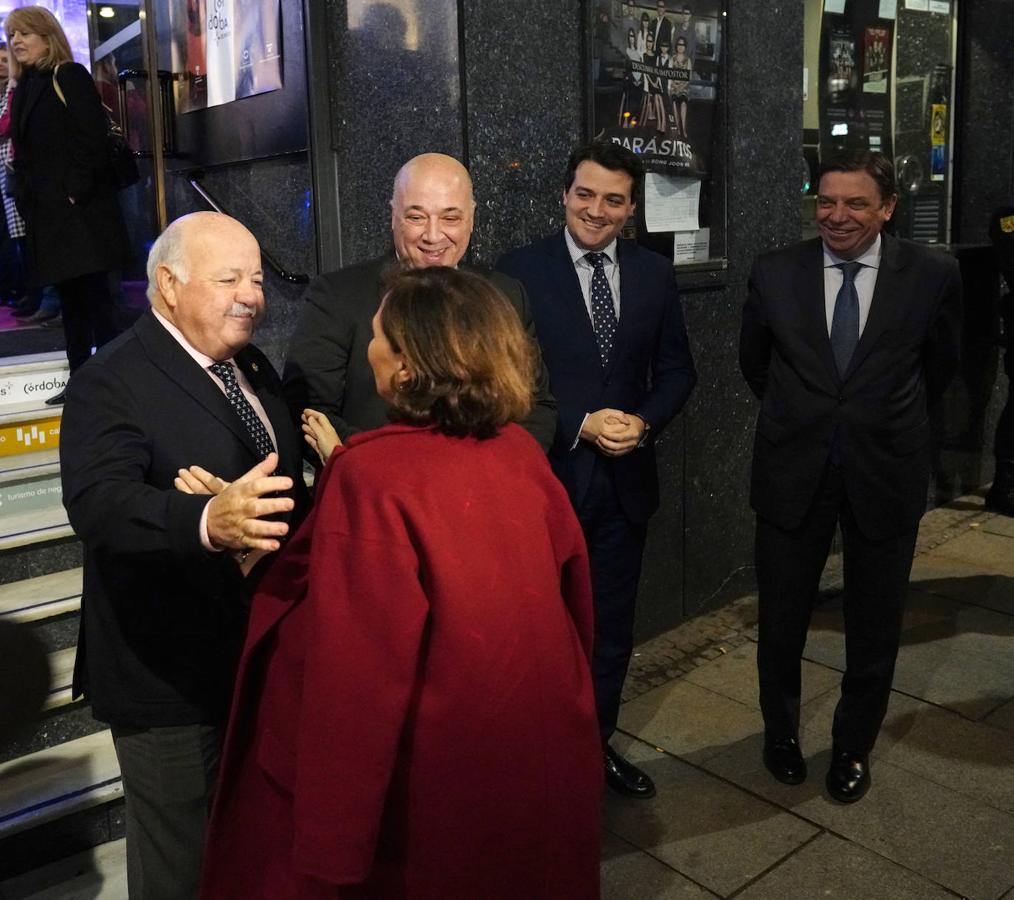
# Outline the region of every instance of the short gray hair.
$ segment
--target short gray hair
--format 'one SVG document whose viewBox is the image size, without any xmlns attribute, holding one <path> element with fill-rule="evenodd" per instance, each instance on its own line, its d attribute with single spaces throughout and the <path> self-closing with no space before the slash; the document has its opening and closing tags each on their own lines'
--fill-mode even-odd
<svg viewBox="0 0 1014 900">
<path fill-rule="evenodd" d="M 157 283 L 157 271 L 160 266 L 166 266 L 178 281 L 185 283 L 189 280 L 189 268 L 184 245 L 185 230 L 180 224 L 182 220 L 178 219 L 169 225 L 152 245 L 148 256 L 146 270 L 148 282 L 146 294 L 150 304 L 160 295 Z"/>
</svg>

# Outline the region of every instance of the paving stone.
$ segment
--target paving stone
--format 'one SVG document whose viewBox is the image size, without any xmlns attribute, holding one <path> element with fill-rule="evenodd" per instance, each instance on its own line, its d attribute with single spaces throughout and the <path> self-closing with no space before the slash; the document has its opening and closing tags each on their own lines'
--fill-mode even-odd
<svg viewBox="0 0 1014 900">
<path fill-rule="evenodd" d="M 1014 541 L 1009 537 L 993 533 L 986 532 L 979 528 L 948 541 L 934 550 L 935 554 L 965 561 L 979 568 L 1014 577 Z"/>
<path fill-rule="evenodd" d="M 793 854 L 737 896 L 738 900 L 785 900 L 789 898 L 826 898 L 832 900 L 931 900 L 954 897 L 949 891 L 863 848 L 828 833 L 824 833 Z"/>
<path fill-rule="evenodd" d="M 895 689 L 932 703 L 947 707 L 975 721 L 982 718 L 1014 696 L 1014 655 L 1011 651 L 1014 617 L 914 590 L 910 592 L 900 651 L 894 679 Z M 825 607 L 815 613 L 804 656 L 832 668 L 844 668 L 844 650 L 840 604 L 833 608 Z"/>
<path fill-rule="evenodd" d="M 743 886 L 818 833 L 808 822 L 666 754 L 658 753 L 642 742 L 617 742 L 617 748 L 654 778 L 658 793 L 652 801 L 630 800 L 608 791 L 604 808 L 606 829 L 642 849 L 696 883 L 724 897 Z"/>
<path fill-rule="evenodd" d="M 750 642 L 687 674 L 687 681 L 751 707 L 759 709 L 757 672 L 756 665 L 756 644 Z M 802 664 L 802 690 L 804 702 L 830 690 L 837 689 L 840 682 L 840 673 L 817 664 L 804 660 Z"/>
<path fill-rule="evenodd" d="M 629 900 L 634 897 L 655 900 L 703 900 L 716 896 L 654 858 L 612 834 L 606 833 L 603 837 L 603 854 L 601 868 L 601 900 Z"/>
<path fill-rule="evenodd" d="M 1007 732 L 1014 733 L 1014 699 L 999 707 L 983 719 L 984 722 L 1001 729 Z"/>
<path fill-rule="evenodd" d="M 873 787 L 865 799 L 849 806 L 836 803 L 825 795 L 822 782 L 830 757 L 830 736 L 805 730 L 802 739 L 810 771 L 807 782 L 795 787 L 778 784 L 761 765 L 758 739 L 752 755 L 747 755 L 748 746 L 741 745 L 704 763 L 704 767 L 832 832 L 968 898 L 994 898 L 1014 883 L 1014 816 L 917 775 L 876 756 L 872 766 Z"/>
<path fill-rule="evenodd" d="M 1014 538 L 1014 518 L 1002 515 L 996 515 L 981 524 L 981 529 L 988 533 L 1001 535 L 1010 538 Z"/>
<path fill-rule="evenodd" d="M 620 711 L 619 728 L 688 761 L 699 763 L 726 750 L 728 745 L 763 730 L 759 709 L 733 700 L 680 678 L 665 684 L 623 705 Z"/>
<path fill-rule="evenodd" d="M 911 583 L 914 588 L 926 593 L 931 593 L 979 606 L 1014 615 L 1014 580 L 1008 576 L 984 571 L 982 567 L 957 559 L 936 554 L 929 554 L 916 558 L 913 565 Z"/>
<path fill-rule="evenodd" d="M 1014 736 L 991 725 L 969 721 L 949 711 L 896 694 L 883 730 L 889 739 L 878 743 L 876 757 L 1009 813 L 1014 813 Z"/>
</svg>

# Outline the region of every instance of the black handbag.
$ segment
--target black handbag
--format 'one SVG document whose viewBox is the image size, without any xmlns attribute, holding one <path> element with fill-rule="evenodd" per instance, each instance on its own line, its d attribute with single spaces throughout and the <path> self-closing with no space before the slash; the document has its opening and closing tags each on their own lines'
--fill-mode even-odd
<svg viewBox="0 0 1014 900">
<path fill-rule="evenodd" d="M 107 164 L 107 173 L 112 184 L 120 191 L 138 182 L 140 178 L 135 156 L 125 139 L 121 127 L 110 118 L 107 109 L 107 129 L 105 143 L 105 153 Z M 57 79 L 58 66 L 55 67 L 52 78 L 53 87 L 58 97 L 66 108 L 67 103 Z"/>
</svg>

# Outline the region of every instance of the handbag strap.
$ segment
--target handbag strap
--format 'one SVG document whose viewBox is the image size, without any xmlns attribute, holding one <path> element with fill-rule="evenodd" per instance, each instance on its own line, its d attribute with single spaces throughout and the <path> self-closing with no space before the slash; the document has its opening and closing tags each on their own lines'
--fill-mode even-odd
<svg viewBox="0 0 1014 900">
<path fill-rule="evenodd" d="M 67 102 L 64 94 L 59 84 L 57 76 L 59 68 L 59 63 L 53 70 L 52 80 L 53 88 L 61 102 L 67 108 Z"/>
</svg>

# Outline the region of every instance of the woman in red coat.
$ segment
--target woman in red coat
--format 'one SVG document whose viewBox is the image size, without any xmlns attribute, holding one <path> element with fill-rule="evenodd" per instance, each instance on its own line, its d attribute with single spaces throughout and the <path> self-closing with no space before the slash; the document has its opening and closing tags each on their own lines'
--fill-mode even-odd
<svg viewBox="0 0 1014 900">
<path fill-rule="evenodd" d="M 202 894 L 205 898 L 527 898 L 593 898 L 598 897 L 601 755 L 588 662 L 592 632 L 590 579 L 581 528 L 536 442 L 516 424 L 531 404 L 532 352 L 512 306 L 486 280 L 443 267 L 399 274 L 376 317 L 369 355 L 380 393 L 392 404 L 393 425 L 355 436 L 333 454 L 319 481 L 316 507 L 265 576 L 255 598 L 230 721 L 207 848 Z"/>
</svg>

